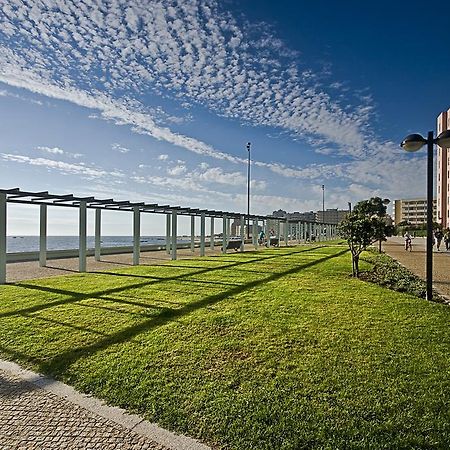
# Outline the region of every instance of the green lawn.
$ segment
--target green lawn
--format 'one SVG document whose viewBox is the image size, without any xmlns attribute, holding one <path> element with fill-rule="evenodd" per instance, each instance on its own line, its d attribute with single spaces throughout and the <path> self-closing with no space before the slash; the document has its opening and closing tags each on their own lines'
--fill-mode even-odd
<svg viewBox="0 0 450 450">
<path fill-rule="evenodd" d="M 352 279 L 350 257 L 345 247 L 318 245 L 266 250 L 172 262 L 159 266 L 133 267 L 110 273 L 77 275 L 25 282 L 0 287 L 0 355 L 46 373 L 115 404 L 141 414 L 165 427 L 197 437 L 218 447 L 237 449 L 364 448 L 450 448 L 450 308 Z"/>
</svg>

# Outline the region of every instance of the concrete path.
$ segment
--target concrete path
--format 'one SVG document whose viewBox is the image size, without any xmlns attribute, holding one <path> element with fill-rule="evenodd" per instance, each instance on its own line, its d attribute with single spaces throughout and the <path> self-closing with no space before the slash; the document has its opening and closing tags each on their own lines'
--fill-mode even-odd
<svg viewBox="0 0 450 450">
<path fill-rule="evenodd" d="M 11 263 L 7 263 L 7 282 L 11 283 L 28 279 L 43 278 L 62 275 L 78 274 L 78 258 L 66 258 L 64 259 L 48 260 L 46 267 L 39 267 L 38 261 Z M 94 257 L 87 257 L 87 271 L 92 272 L 107 271 L 132 266 L 132 253 L 127 254 L 107 255 L 101 257 L 101 261 L 96 261 Z M 161 264 L 170 260 L 171 256 L 165 251 L 149 251 L 140 253 L 140 265 L 150 265 Z M 190 249 L 179 249 L 177 252 L 177 259 L 182 260 L 196 258 L 200 257 L 200 251 L 197 247 L 193 253 Z M 221 254 L 221 246 L 216 246 L 214 250 L 206 248 L 206 256 L 216 255 Z M 255 250 L 254 246 L 250 244 L 246 244 L 245 251 Z M 234 253 L 234 250 L 228 250 L 229 253 Z M 260 247 L 262 250 L 266 247 Z"/>
<path fill-rule="evenodd" d="M 406 267 L 422 279 L 426 279 L 426 238 L 416 238 L 412 240 L 412 252 L 405 251 L 404 246 L 404 241 L 402 237 L 393 237 L 383 244 L 383 250 L 389 255 L 401 264 Z M 445 297 L 450 301 L 450 252 L 445 251 L 445 247 L 442 243 L 440 251 L 438 251 L 434 247 L 433 256 L 433 285 L 434 289 Z"/>
<path fill-rule="evenodd" d="M 81 394 L 64 384 L 24 369 L 13 363 L 0 360 L 0 450 L 21 449 L 83 450 L 87 449 L 116 450 L 122 449 L 137 450 L 145 449 L 160 450 L 209 450 L 207 446 L 193 439 L 172 433 L 144 420 L 139 416 L 127 414 L 124 410 L 107 406 L 97 399 Z"/>
</svg>

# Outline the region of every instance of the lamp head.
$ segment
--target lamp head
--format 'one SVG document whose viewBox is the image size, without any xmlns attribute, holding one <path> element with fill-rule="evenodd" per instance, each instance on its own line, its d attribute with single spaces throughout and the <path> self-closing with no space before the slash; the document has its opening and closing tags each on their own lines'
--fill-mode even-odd
<svg viewBox="0 0 450 450">
<path fill-rule="evenodd" d="M 417 151 L 423 146 L 427 143 L 427 140 L 419 134 L 410 134 L 402 141 L 401 146 L 403 149 L 409 152 L 413 152 Z"/>
<path fill-rule="evenodd" d="M 446 131 L 441 132 L 437 138 L 436 139 L 436 144 L 443 148 L 447 148 L 446 149 L 450 148 L 450 130 L 446 130 Z"/>
</svg>

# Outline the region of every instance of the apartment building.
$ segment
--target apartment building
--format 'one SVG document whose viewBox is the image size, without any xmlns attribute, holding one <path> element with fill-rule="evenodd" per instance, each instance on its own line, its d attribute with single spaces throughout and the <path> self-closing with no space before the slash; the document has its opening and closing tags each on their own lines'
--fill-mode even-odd
<svg viewBox="0 0 450 450">
<path fill-rule="evenodd" d="M 443 149 L 438 146 L 437 157 L 437 200 L 436 221 L 442 224 L 444 228 L 450 227 L 450 159 L 448 155 L 448 149 Z M 445 111 L 440 114 L 437 119 L 437 136 L 443 131 L 450 129 L 450 110 Z"/>
<path fill-rule="evenodd" d="M 425 223 L 427 220 L 427 203 L 426 199 L 401 199 L 399 200 L 395 200 L 394 203 L 395 225 L 399 224 L 401 222 L 406 221 L 412 225 L 417 225 Z M 433 201 L 433 216 L 436 217 L 437 211 L 437 202 L 435 198 Z"/>
<path fill-rule="evenodd" d="M 336 209 L 327 209 L 324 211 L 317 211 L 316 216 L 316 221 L 320 223 L 338 224 L 345 219 L 349 212 L 348 210 L 340 210 Z"/>
</svg>

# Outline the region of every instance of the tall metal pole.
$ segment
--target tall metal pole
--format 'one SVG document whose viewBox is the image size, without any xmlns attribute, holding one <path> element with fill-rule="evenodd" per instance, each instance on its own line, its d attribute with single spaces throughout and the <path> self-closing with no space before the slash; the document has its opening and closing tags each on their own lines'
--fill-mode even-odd
<svg viewBox="0 0 450 450">
<path fill-rule="evenodd" d="M 248 163 L 247 184 L 247 238 L 250 238 L 250 176 L 251 156 L 251 143 L 249 142 L 247 143 L 248 159 Z"/>
<path fill-rule="evenodd" d="M 434 144 L 433 131 L 428 132 L 427 151 L 427 237 L 426 260 L 426 296 L 427 300 L 432 300 L 432 291 L 433 269 L 433 253 L 432 255 L 433 247 L 433 146 Z"/>
<path fill-rule="evenodd" d="M 325 193 L 324 195 L 325 190 L 325 186 L 323 184 L 322 187 L 322 214 L 323 212 L 322 219 L 323 224 L 325 221 Z"/>
</svg>

